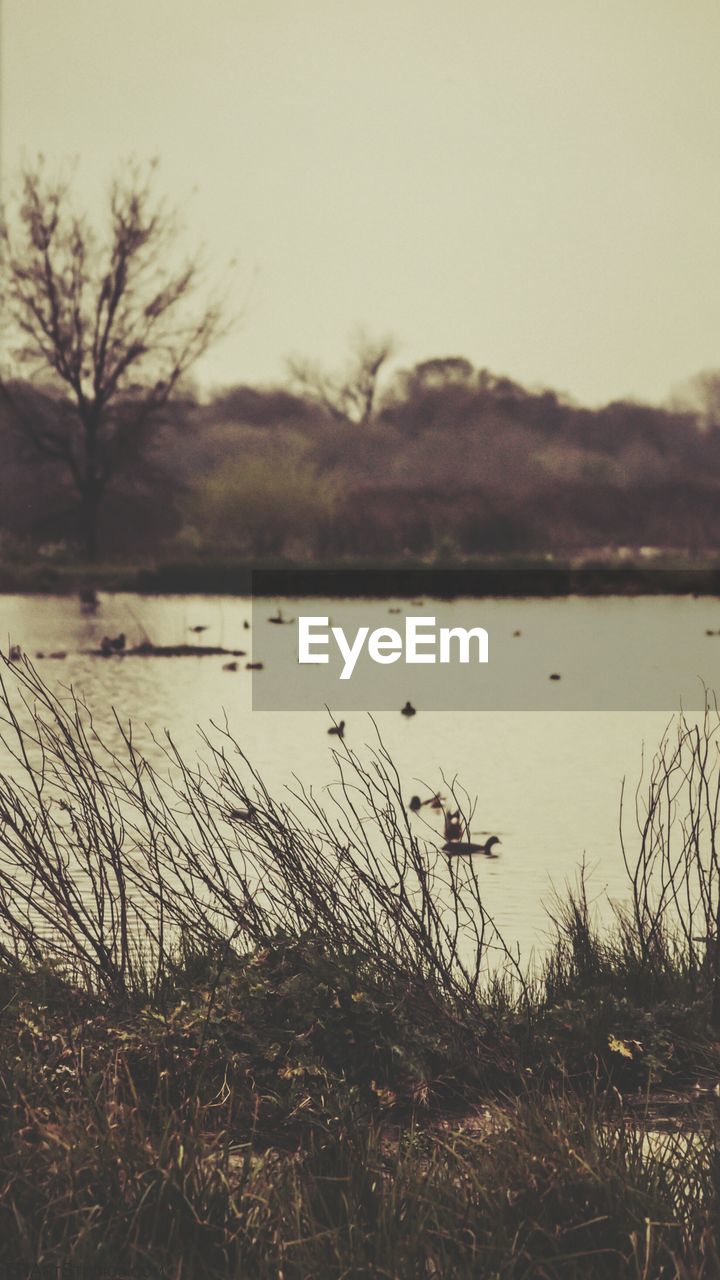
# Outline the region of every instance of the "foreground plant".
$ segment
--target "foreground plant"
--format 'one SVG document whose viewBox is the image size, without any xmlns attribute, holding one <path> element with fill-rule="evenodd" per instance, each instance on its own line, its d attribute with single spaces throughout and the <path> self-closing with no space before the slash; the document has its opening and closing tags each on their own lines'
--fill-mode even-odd
<svg viewBox="0 0 720 1280">
<path fill-rule="evenodd" d="M 539 975 L 526 976 L 485 913 L 472 862 L 448 861 L 411 828 L 399 779 L 381 744 L 364 756 L 337 751 L 338 782 L 324 806 L 299 785 L 285 803 L 272 799 L 224 725 L 203 738 L 202 758 L 188 763 L 167 737 L 153 765 L 135 747 L 131 730 L 118 724 L 115 747 L 100 741 L 88 710 L 76 699 L 60 701 L 27 665 L 5 670 L 0 717 L 4 748 L 14 762 L 0 782 L 0 1272 L 10 1280 L 263 1277 L 420 1276 L 698 1278 L 718 1271 L 716 1121 L 711 1101 L 720 1061 L 713 1022 L 717 976 L 710 939 L 718 911 L 714 821 L 718 803 L 717 719 L 679 725 L 660 751 L 639 816 L 639 854 L 629 856 L 630 903 L 604 931 L 594 924 L 582 883 L 555 911 L 556 940 Z M 682 1111 L 655 1098 L 657 1082 L 687 1090 Z"/>
</svg>

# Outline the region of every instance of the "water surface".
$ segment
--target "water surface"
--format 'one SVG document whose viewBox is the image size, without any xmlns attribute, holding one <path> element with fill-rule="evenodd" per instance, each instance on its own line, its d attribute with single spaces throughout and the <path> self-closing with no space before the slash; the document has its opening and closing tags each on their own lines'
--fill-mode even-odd
<svg viewBox="0 0 720 1280">
<path fill-rule="evenodd" d="M 667 711 L 425 711 L 407 720 L 398 711 L 413 689 L 399 689 L 397 710 L 377 712 L 372 718 L 399 771 L 407 796 L 448 789 L 441 779 L 457 778 L 476 804 L 472 836 L 500 835 L 499 858 L 482 861 L 486 905 L 510 940 L 518 941 L 525 953 L 547 935 L 544 906 L 585 861 L 595 895 L 623 899 L 628 891 L 617 833 L 622 778 L 628 778 L 631 803 L 644 751 L 652 753 L 668 720 Z M 318 791 L 335 776 L 327 711 L 253 711 L 250 674 L 242 658 L 238 672 L 223 671 L 226 658 L 97 658 L 82 652 L 99 645 L 102 636 L 124 632 L 130 645 L 148 636 L 158 645 L 193 641 L 251 650 L 251 604 L 246 598 L 103 596 L 98 613 L 84 614 L 76 598 L 2 597 L 2 641 L 21 644 L 29 656 L 65 651 L 66 659 L 36 658 L 36 665 L 50 683 L 75 687 L 92 709 L 96 725 L 110 737 L 116 734 L 111 708 L 134 725 L 134 736 L 152 756 L 160 754 L 152 738 L 168 727 L 179 744 L 192 748 L 198 728 L 226 718 L 238 741 L 273 793 L 278 794 L 297 777 Z M 560 601 L 491 601 L 507 633 L 541 624 L 548 610 L 563 610 L 577 621 L 600 607 L 625 612 L 634 635 L 639 621 L 655 641 L 647 650 L 668 683 L 668 707 L 677 705 L 678 689 L 703 676 L 710 682 L 720 643 L 704 633 L 720 627 L 720 605 L 713 600 L 691 598 L 589 601 L 580 598 Z M 375 728 L 368 713 L 346 711 L 348 743 L 357 748 L 375 739 Z M 438 603 L 433 608 L 442 624 L 458 625 L 460 604 Z M 391 608 L 407 611 L 407 602 L 373 602 L 379 617 Z M 430 839 L 439 836 L 439 820 L 426 812 L 427 829 Z M 274 679 L 271 662 L 256 678 Z M 297 613 L 297 604 L 282 602 L 289 617 Z M 281 630 L 292 646 L 293 627 Z M 267 613 L 273 613 L 277 602 L 268 601 Z M 339 719 L 344 707 L 331 708 Z M 208 628 L 197 636 L 190 628 Z"/>
</svg>

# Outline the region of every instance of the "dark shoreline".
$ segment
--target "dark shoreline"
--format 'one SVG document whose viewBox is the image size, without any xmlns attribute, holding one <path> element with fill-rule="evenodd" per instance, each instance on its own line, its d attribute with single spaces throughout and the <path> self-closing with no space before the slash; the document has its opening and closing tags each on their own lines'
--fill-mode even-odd
<svg viewBox="0 0 720 1280">
<path fill-rule="evenodd" d="M 364 598 L 545 598 L 674 595 L 720 597 L 720 566 L 621 567 L 491 563 L 437 566 L 410 564 L 382 566 L 352 562 L 327 566 L 280 564 L 254 566 L 245 562 L 169 563 L 144 567 L 107 564 L 95 566 L 37 564 L 0 566 L 0 594 L 71 595 L 91 588 L 108 593 L 125 592 L 149 595 L 202 594 L 226 596 Z"/>
</svg>

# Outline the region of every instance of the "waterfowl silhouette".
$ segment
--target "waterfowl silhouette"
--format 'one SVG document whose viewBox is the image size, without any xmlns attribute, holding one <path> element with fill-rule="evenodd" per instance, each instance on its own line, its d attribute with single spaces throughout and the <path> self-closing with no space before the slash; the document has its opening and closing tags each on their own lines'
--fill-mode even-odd
<svg viewBox="0 0 720 1280">
<path fill-rule="evenodd" d="M 278 606 L 277 615 L 268 618 L 268 622 L 277 625 L 289 625 L 295 620 L 283 618 L 282 611 Z"/>
<path fill-rule="evenodd" d="M 82 610 L 86 613 L 93 613 L 99 608 L 99 600 L 96 592 L 94 588 L 90 587 L 81 589 L 79 593 L 79 598 Z"/>
<path fill-rule="evenodd" d="M 253 820 L 256 816 L 257 812 L 254 806 L 249 803 L 247 809 L 232 809 L 228 812 L 227 816 L 230 820 L 234 820 L 248 822 Z"/>
<path fill-rule="evenodd" d="M 103 636 L 100 647 L 102 655 L 107 656 L 114 652 L 119 653 L 124 651 L 126 644 L 126 637 L 124 633 L 121 633 L 115 637 Z"/>
<path fill-rule="evenodd" d="M 435 793 L 434 795 L 421 801 L 419 796 L 413 794 L 408 805 L 408 809 L 413 812 L 417 812 L 423 807 L 427 806 L 435 810 L 441 810 L 444 805 L 444 800 L 439 793 Z"/>
<path fill-rule="evenodd" d="M 208 625 L 197 625 L 188 628 L 190 632 L 196 634 L 200 634 L 204 632 L 209 629 Z"/>
<path fill-rule="evenodd" d="M 558 673 L 551 673 L 549 677 L 550 681 L 560 681 L 562 676 Z"/>
<path fill-rule="evenodd" d="M 344 737 L 345 720 L 341 720 L 338 724 L 330 727 L 327 731 L 328 735 L 336 735 L 342 740 Z"/>
<path fill-rule="evenodd" d="M 406 701 L 406 703 L 401 710 L 401 714 L 407 717 L 411 717 L 417 714 L 416 710 L 410 702 L 411 701 Z"/>
<path fill-rule="evenodd" d="M 492 836 L 483 844 L 477 844 L 460 840 L 448 841 L 443 847 L 443 851 L 452 856 L 458 856 L 476 854 L 482 854 L 489 857 L 498 857 L 493 851 L 494 846 L 501 842 L 497 836 Z"/>
<path fill-rule="evenodd" d="M 446 842 L 457 842 L 462 840 L 463 832 L 463 826 L 459 810 L 453 813 L 445 812 L 444 833 Z"/>
<path fill-rule="evenodd" d="M 236 661 L 232 661 L 223 665 L 222 670 L 230 672 L 237 672 L 239 668 L 239 663 Z"/>
<path fill-rule="evenodd" d="M 246 663 L 246 669 L 251 670 L 260 670 L 264 669 L 264 664 L 260 661 L 255 662 L 250 662 Z"/>
</svg>

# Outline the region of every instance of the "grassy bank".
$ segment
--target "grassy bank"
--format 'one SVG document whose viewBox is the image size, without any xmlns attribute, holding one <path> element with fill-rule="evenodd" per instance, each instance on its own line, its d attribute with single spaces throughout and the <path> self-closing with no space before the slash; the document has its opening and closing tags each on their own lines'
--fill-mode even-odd
<svg viewBox="0 0 720 1280">
<path fill-rule="evenodd" d="M 59 702 L 28 667 L 7 667 L 0 709 L 4 747 L 16 763 L 0 785 L 0 1269 L 7 1280 L 54 1277 L 107 1280 L 340 1277 L 712 1277 L 718 1270 L 715 1084 L 720 1074 L 720 972 L 716 946 L 719 889 L 717 716 L 698 727 L 679 721 L 662 746 L 640 794 L 637 824 L 625 843 L 630 905 L 602 929 L 594 922 L 581 882 L 551 909 L 554 941 L 543 963 L 528 971 L 482 908 L 481 876 L 472 860 L 450 860 L 417 837 L 400 780 L 380 743 L 358 756 L 339 743 L 336 785 L 322 803 L 302 788 L 280 800 L 270 796 L 235 742 L 223 731 L 202 740 L 199 760 L 184 760 L 168 739 L 163 767 L 140 757 L 128 732 L 113 751 L 101 744 L 83 707 Z"/>
</svg>

